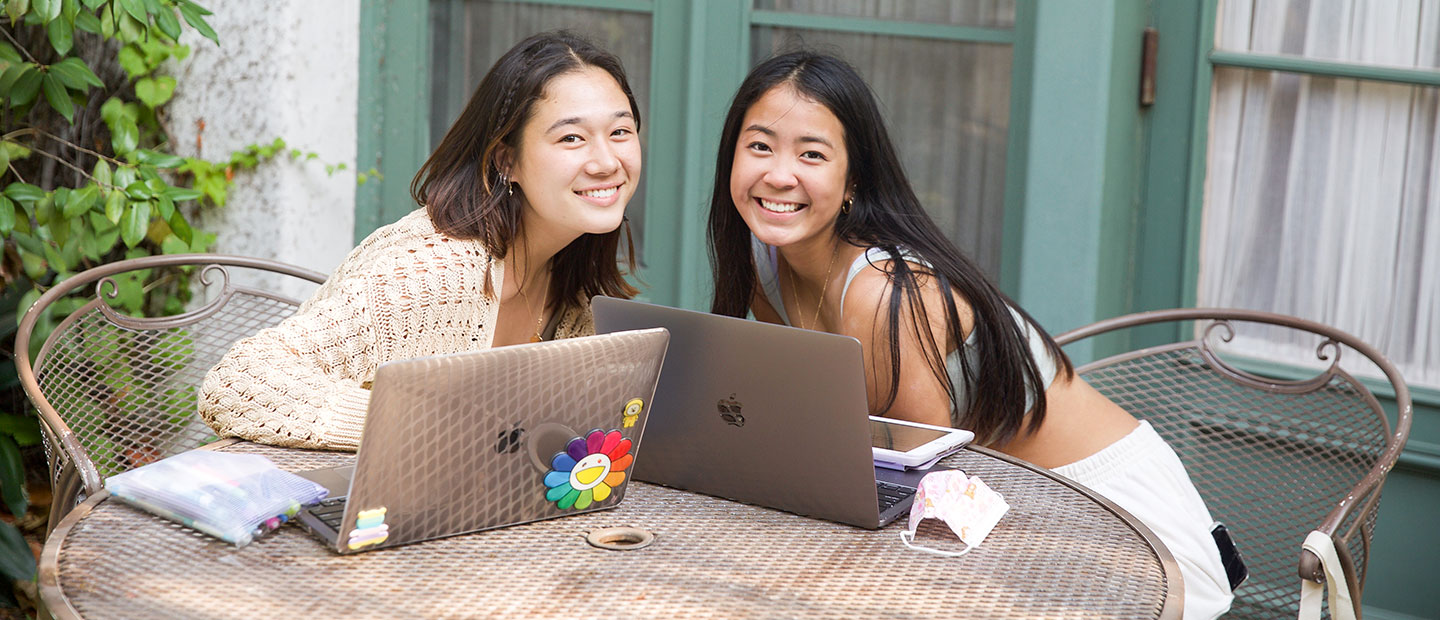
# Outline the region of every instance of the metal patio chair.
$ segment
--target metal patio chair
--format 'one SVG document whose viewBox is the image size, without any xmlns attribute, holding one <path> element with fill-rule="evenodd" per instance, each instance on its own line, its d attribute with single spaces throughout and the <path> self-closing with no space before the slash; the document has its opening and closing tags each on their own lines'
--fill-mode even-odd
<svg viewBox="0 0 1440 620">
<path fill-rule="evenodd" d="M 1382 485 L 1408 438 L 1412 414 L 1409 390 L 1394 366 L 1372 347 L 1335 328 L 1297 318 L 1253 311 L 1221 309 L 1175 309 L 1134 314 L 1106 320 L 1061 334 L 1056 339 L 1062 346 L 1120 330 L 1159 323 L 1194 322 L 1196 339 L 1128 352 L 1077 367 L 1078 374 L 1124 409 L 1150 422 L 1177 452 L 1216 520 L 1226 523 L 1249 569 L 1250 579 L 1238 588 L 1229 618 L 1295 617 L 1302 596 L 1298 576 L 1320 584 L 1326 579 L 1319 557 L 1301 547 L 1313 530 L 1331 538 L 1342 566 L 1344 583 L 1327 584 L 1329 588 L 1347 588 L 1358 615 Z M 1253 334 L 1255 330 L 1282 330 L 1316 352 L 1309 365 L 1329 366 L 1306 379 L 1292 380 L 1269 378 L 1237 368 L 1227 354 L 1225 361 L 1215 351 L 1216 340 L 1229 343 L 1238 333 Z M 1339 367 L 1340 359 L 1353 354 L 1369 359 L 1381 370 L 1394 392 L 1399 415 L 1393 427 L 1368 387 Z"/>
<path fill-rule="evenodd" d="M 53 491 L 49 525 L 51 530 L 82 496 L 99 492 L 106 477 L 213 441 L 214 434 L 197 415 L 196 392 L 205 375 L 237 340 L 279 322 L 294 313 L 300 302 L 285 296 L 236 283 L 234 276 L 255 275 L 272 280 L 290 278 L 316 283 L 324 282 L 324 274 L 263 259 L 207 254 L 151 256 L 107 264 L 81 272 L 53 286 L 29 309 L 21 321 L 16 336 L 16 363 L 22 386 L 40 414 Z M 192 266 L 200 284 L 219 291 L 207 303 L 177 316 L 139 319 L 116 312 L 104 299 L 118 295 L 117 279 L 141 270 L 170 269 L 174 277 L 190 277 L 179 269 Z M 96 296 L 54 327 L 32 362 L 29 343 L 43 308 L 92 285 Z"/>
</svg>

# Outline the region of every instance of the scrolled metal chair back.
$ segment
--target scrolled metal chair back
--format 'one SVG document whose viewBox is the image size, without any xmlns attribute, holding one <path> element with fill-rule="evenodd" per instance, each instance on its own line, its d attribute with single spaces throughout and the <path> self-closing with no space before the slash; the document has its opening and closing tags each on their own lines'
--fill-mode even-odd
<svg viewBox="0 0 1440 620">
<path fill-rule="evenodd" d="M 1194 322 L 1197 336 L 1192 340 L 1119 354 L 1078 367 L 1076 371 L 1099 391 L 1136 416 L 1149 421 L 1179 455 L 1214 517 L 1229 527 L 1248 566 L 1251 578 L 1237 590 L 1230 617 L 1271 618 L 1295 614 L 1300 598 L 1299 577 L 1323 582 L 1319 559 L 1301 546 L 1312 530 L 1332 537 L 1348 582 L 1329 586 L 1347 588 L 1358 605 L 1385 476 L 1395 463 L 1410 431 L 1411 405 L 1408 389 L 1394 366 L 1372 347 L 1337 329 L 1292 317 L 1244 310 L 1184 309 L 1140 313 L 1104 321 L 1057 336 L 1062 346 L 1102 334 L 1155 323 Z M 1320 371 L 1299 380 L 1271 378 L 1239 368 L 1215 351 L 1217 344 L 1231 341 L 1240 329 L 1286 329 L 1313 340 L 1315 358 L 1291 362 Z M 1342 356 L 1363 356 L 1379 368 L 1392 387 L 1398 407 L 1397 423 L 1392 427 L 1375 395 L 1360 381 L 1339 366 Z"/>
<path fill-rule="evenodd" d="M 210 442 L 215 436 L 196 413 L 196 392 L 207 371 L 217 363 L 234 342 L 291 316 L 300 302 L 283 295 L 236 283 L 234 271 L 274 274 L 313 283 L 324 282 L 323 274 L 263 259 L 218 255 L 167 255 L 120 261 L 84 271 L 52 287 L 26 313 L 17 332 L 16 359 L 21 383 L 40 414 L 53 490 L 50 523 L 52 528 L 82 494 L 92 494 L 102 487 L 104 478 Z M 202 305 L 179 315 L 163 317 L 132 317 L 115 311 L 107 301 L 118 295 L 117 278 L 142 270 L 173 269 L 177 277 L 185 277 L 180 267 L 191 267 L 200 285 L 219 292 Z M 96 296 L 61 321 L 46 339 L 32 363 L 29 344 L 40 316 L 49 304 L 92 287 Z"/>
</svg>

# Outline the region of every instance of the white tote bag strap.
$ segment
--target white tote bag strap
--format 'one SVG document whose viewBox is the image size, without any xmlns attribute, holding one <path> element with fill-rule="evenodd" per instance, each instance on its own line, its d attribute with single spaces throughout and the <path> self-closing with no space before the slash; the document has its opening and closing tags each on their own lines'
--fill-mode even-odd
<svg viewBox="0 0 1440 620">
<path fill-rule="evenodd" d="M 1329 593 L 1329 605 L 1331 617 L 1336 620 L 1355 620 L 1356 616 L 1348 585 L 1344 577 L 1343 570 L 1332 540 L 1328 535 L 1318 531 L 1312 531 L 1303 543 L 1303 548 L 1315 554 L 1321 560 L 1325 577 L 1325 583 L 1316 583 L 1308 579 L 1302 579 L 1302 588 L 1298 620 L 1319 620 L 1321 613 L 1321 601 L 1328 585 Z"/>
</svg>

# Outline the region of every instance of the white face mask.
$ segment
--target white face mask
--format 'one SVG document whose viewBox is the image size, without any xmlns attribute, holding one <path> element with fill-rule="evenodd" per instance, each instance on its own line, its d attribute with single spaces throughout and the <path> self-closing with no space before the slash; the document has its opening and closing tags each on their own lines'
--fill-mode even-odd
<svg viewBox="0 0 1440 620">
<path fill-rule="evenodd" d="M 907 530 L 899 532 L 901 539 L 909 548 L 947 556 L 963 555 L 980 544 L 999 522 L 1009 508 L 1002 496 L 990 488 L 977 477 L 968 477 L 960 470 L 947 470 L 928 473 L 921 481 L 911 509 Z M 916 545 L 912 542 L 919 524 L 925 517 L 943 520 L 967 547 L 962 551 L 945 551 Z"/>
</svg>

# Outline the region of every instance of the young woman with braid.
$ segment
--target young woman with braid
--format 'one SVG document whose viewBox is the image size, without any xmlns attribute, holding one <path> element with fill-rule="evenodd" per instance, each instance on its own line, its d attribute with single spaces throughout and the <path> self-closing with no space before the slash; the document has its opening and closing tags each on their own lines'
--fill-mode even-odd
<svg viewBox="0 0 1440 620">
<path fill-rule="evenodd" d="M 640 113 L 618 58 L 567 32 L 550 32 L 524 39 L 496 62 L 410 186 L 420 208 L 367 237 L 292 318 L 239 342 L 204 379 L 198 412 L 219 435 L 287 446 L 353 450 L 358 447 L 369 397 L 368 384 L 380 364 L 394 360 L 594 333 L 588 299 L 595 294 L 628 297 L 636 292 L 624 279 L 616 258 L 625 207 L 637 188 L 641 170 Z"/>
<path fill-rule="evenodd" d="M 1174 553 L 1185 577 L 1186 618 L 1213 618 L 1228 609 L 1232 595 L 1210 528 L 1212 518 L 1175 453 L 1157 434 L 1076 376 L 1066 356 L 1036 322 L 1001 293 L 965 255 L 944 237 L 922 207 L 902 169 L 870 89 L 851 66 L 831 56 L 799 51 L 767 60 L 752 70 L 738 90 L 724 122 L 709 215 L 709 236 L 715 287 L 713 312 L 853 336 L 861 342 L 872 413 L 972 430 L 980 443 L 1059 472 L 1108 497 L 1146 523 Z"/>
</svg>

